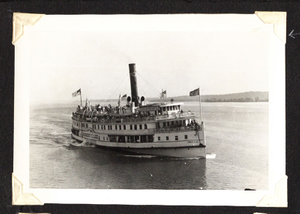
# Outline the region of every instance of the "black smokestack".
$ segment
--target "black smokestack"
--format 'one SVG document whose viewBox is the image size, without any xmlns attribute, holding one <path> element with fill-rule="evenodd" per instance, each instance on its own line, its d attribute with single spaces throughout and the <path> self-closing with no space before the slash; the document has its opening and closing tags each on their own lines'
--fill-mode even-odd
<svg viewBox="0 0 300 214">
<path fill-rule="evenodd" d="M 136 72 L 135 65 L 136 64 L 132 63 L 130 64 L 129 65 L 130 80 L 131 86 L 131 92 L 132 102 L 136 103 L 135 104 L 135 106 L 138 106 L 138 94 L 137 85 Z"/>
</svg>

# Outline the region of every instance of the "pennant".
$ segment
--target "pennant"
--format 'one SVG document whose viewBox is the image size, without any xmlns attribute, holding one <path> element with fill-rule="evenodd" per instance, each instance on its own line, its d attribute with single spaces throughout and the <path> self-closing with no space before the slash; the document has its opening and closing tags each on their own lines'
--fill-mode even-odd
<svg viewBox="0 0 300 214">
<path fill-rule="evenodd" d="M 196 96 L 200 94 L 199 92 L 199 88 L 196 89 L 190 92 L 189 96 Z"/>
<path fill-rule="evenodd" d="M 77 95 L 81 95 L 81 89 L 77 90 L 76 92 L 72 93 L 72 97 L 76 97 Z"/>
</svg>

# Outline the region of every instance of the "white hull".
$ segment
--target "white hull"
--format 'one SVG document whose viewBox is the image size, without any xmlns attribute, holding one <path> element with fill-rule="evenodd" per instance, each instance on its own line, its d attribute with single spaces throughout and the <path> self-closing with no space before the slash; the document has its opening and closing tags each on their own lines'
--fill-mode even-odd
<svg viewBox="0 0 300 214">
<path fill-rule="evenodd" d="M 77 136 L 72 133 L 72 138 L 73 138 L 78 141 L 96 145 L 97 146 L 109 149 L 120 151 L 127 152 L 138 155 L 149 155 L 169 157 L 186 158 L 191 158 L 195 157 L 204 158 L 206 157 L 205 147 L 201 147 L 197 145 L 191 144 L 187 144 L 186 142 L 182 142 L 177 145 L 178 146 L 183 146 L 181 147 L 166 147 L 166 143 L 163 143 L 157 144 L 152 148 L 148 148 L 144 147 L 148 144 L 135 144 L 127 143 L 126 146 L 119 143 L 112 143 L 114 142 L 109 143 L 105 143 L 98 141 L 87 139 Z"/>
<path fill-rule="evenodd" d="M 71 137 L 76 140 L 80 142 L 84 141 L 83 140 L 83 138 L 76 135 L 72 133 L 71 132 Z"/>
</svg>

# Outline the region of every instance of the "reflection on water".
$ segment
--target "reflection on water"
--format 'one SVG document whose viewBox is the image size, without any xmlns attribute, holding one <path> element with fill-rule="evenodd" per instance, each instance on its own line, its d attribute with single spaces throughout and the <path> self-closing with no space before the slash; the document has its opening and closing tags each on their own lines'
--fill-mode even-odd
<svg viewBox="0 0 300 214">
<path fill-rule="evenodd" d="M 231 189 L 242 190 L 246 188 L 267 189 L 268 185 L 268 108 L 267 103 L 246 104 L 234 103 L 203 103 L 203 118 L 206 123 L 207 145 L 207 159 L 196 159 L 162 158 L 150 156 L 134 156 L 115 152 L 110 150 L 81 145 L 70 138 L 71 114 L 74 109 L 72 105 L 55 106 L 31 109 L 30 114 L 30 188 L 80 188 L 103 189 Z M 192 103 L 190 107 L 186 102 L 187 108 L 197 112 L 198 107 Z"/>
</svg>

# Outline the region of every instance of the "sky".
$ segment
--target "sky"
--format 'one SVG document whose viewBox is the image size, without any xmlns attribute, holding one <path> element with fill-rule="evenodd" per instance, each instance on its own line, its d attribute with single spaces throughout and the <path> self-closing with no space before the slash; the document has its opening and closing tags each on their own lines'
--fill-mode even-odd
<svg viewBox="0 0 300 214">
<path fill-rule="evenodd" d="M 128 63 L 136 63 L 139 96 L 152 97 L 158 97 L 161 90 L 167 90 L 167 96 L 177 96 L 188 95 L 190 91 L 200 86 L 202 94 L 222 94 L 252 91 L 268 91 L 268 62 L 269 57 L 268 46 L 268 33 L 264 31 L 257 31 L 253 30 L 245 31 L 167 31 L 70 31 L 59 30 L 54 31 L 37 30 L 30 34 L 30 101 L 36 102 L 74 101 L 80 98 L 73 98 L 72 93 L 81 88 L 83 99 L 116 99 L 121 94 L 130 94 L 129 69 Z"/>
</svg>

